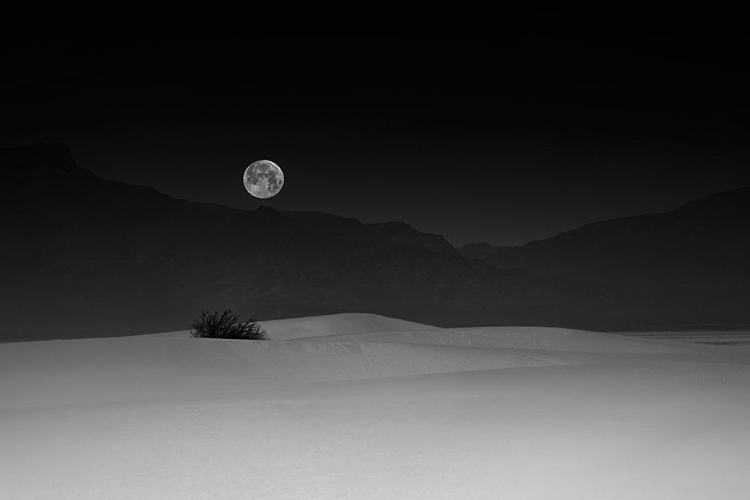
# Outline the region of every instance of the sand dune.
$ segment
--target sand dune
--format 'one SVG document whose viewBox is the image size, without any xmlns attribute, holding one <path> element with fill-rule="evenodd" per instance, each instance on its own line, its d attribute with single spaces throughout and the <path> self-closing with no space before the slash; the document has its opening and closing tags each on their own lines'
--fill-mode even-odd
<svg viewBox="0 0 750 500">
<path fill-rule="evenodd" d="M 387 332 L 402 332 L 440 329 L 433 326 L 367 313 L 341 313 L 311 317 L 271 320 L 259 322 L 273 340 L 291 340 L 314 337 L 339 335 L 364 334 Z M 191 336 L 189 330 L 152 334 L 148 336 L 164 338 L 183 338 Z"/>
<path fill-rule="evenodd" d="M 472 328 L 433 328 L 414 331 L 397 331 L 350 333 L 328 336 L 320 336 L 319 340 L 341 340 L 407 343 L 473 347 L 570 351 L 577 352 L 612 353 L 659 353 L 694 352 L 700 348 L 690 344 L 643 339 L 612 334 L 560 328 L 538 327 L 476 327 Z"/>
<path fill-rule="evenodd" d="M 281 384 L 344 381 L 499 368 L 513 368 L 562 364 L 570 361 L 509 350 L 480 350 L 457 347 L 420 346 L 405 344 L 306 341 L 252 342 L 237 340 L 136 338 L 92 339 L 9 344 L 0 349 L 0 379 L 14 381 L 0 388 L 0 398 L 9 406 L 19 407 L 58 404 L 70 405 L 71 401 L 92 402 L 184 397 L 196 389 L 214 388 L 214 394 L 220 394 L 227 389 L 262 387 Z"/>
<path fill-rule="evenodd" d="M 114 338 L 0 344 L 0 471 L 0 498 L 69 499 L 275 498 L 432 499 L 746 499 L 750 484 L 745 468 L 750 458 L 750 349 L 698 345 L 555 328 L 437 328 L 374 315 L 347 314 L 264 323 L 275 341 L 259 342 L 192 339 L 185 332 Z"/>
<path fill-rule="evenodd" d="M 355 313 L 336 314 L 305 318 L 303 322 L 299 318 L 264 321 L 261 326 L 266 329 L 271 338 L 275 340 L 282 340 L 346 334 L 367 334 L 385 332 L 402 332 L 435 329 L 437 327 L 383 316 L 375 314 Z"/>
</svg>

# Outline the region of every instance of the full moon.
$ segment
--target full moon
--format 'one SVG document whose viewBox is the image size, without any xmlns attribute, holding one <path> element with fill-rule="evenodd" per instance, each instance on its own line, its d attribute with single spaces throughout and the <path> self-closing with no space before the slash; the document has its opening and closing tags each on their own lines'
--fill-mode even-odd
<svg viewBox="0 0 750 500">
<path fill-rule="evenodd" d="M 243 175 L 243 182 L 246 189 L 251 195 L 257 198 L 266 199 L 275 196 L 282 189 L 284 182 L 284 174 L 278 165 L 269 160 L 257 160 L 247 167 Z"/>
</svg>

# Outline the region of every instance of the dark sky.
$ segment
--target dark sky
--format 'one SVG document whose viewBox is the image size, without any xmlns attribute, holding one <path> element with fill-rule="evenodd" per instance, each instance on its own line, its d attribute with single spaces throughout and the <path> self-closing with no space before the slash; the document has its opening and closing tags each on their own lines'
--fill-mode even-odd
<svg viewBox="0 0 750 500">
<path fill-rule="evenodd" d="M 175 197 L 252 209 L 260 205 L 242 187 L 242 170 L 255 159 L 271 159 L 283 167 L 287 181 L 281 194 L 262 203 L 277 209 L 327 212 L 371 222 L 403 220 L 420 230 L 442 234 L 455 245 L 484 240 L 499 245 L 518 245 L 599 220 L 672 209 L 694 198 L 750 184 L 750 151 L 748 42 L 738 18 L 730 13 L 675 15 L 544 12 L 508 12 L 486 28 L 455 27 L 370 31 L 351 23 L 344 30 L 296 28 L 311 13 L 287 3 L 285 8 L 248 17 L 245 30 L 165 26 L 158 30 L 110 31 L 106 25 L 92 32 L 42 30 L 5 44 L 1 147 L 44 142 L 67 142 L 79 164 L 103 177 L 149 186 Z"/>
</svg>

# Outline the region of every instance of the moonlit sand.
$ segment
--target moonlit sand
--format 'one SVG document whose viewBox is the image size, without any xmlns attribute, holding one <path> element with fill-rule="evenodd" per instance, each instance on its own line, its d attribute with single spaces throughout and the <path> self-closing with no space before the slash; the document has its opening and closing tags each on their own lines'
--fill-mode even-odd
<svg viewBox="0 0 750 500">
<path fill-rule="evenodd" d="M 706 345 L 555 328 L 497 327 L 443 329 L 375 315 L 345 314 L 263 322 L 273 341 L 193 339 L 185 332 L 114 338 L 0 344 L 0 498 L 15 499 L 512 499 L 737 499 L 747 500 L 750 488 L 750 348 Z"/>
</svg>

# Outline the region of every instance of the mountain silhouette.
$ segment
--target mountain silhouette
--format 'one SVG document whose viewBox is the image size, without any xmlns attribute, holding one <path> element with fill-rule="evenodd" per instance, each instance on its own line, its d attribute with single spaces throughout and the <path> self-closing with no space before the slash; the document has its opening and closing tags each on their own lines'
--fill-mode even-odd
<svg viewBox="0 0 750 500">
<path fill-rule="evenodd" d="M 737 212 L 747 192 L 696 202 L 670 214 L 604 222 L 523 247 L 503 249 L 481 260 L 465 257 L 441 236 L 420 232 L 404 223 L 363 224 L 354 219 L 309 212 L 284 212 L 265 207 L 252 211 L 175 199 L 149 188 L 103 179 L 77 166 L 65 145 L 42 144 L 0 150 L 0 224 L 4 242 L 0 249 L 0 312 L 3 318 L 0 340 L 120 335 L 186 329 L 202 309 L 218 310 L 230 308 L 242 315 L 266 319 L 344 312 L 371 312 L 439 326 L 536 325 L 613 329 L 658 324 L 750 323 L 739 293 L 748 281 L 737 265 L 747 246 L 747 212 Z"/>
<path fill-rule="evenodd" d="M 59 336 L 112 335 L 186 328 L 201 309 L 231 308 L 242 315 L 256 315 L 261 319 L 353 311 L 378 313 L 448 325 L 459 324 L 469 316 L 473 323 L 500 319 L 500 307 L 525 309 L 524 295 L 533 292 L 533 279 L 519 280 L 518 272 L 498 270 L 484 263 L 464 258 L 441 236 L 419 232 L 404 223 L 362 224 L 357 220 L 319 213 L 283 212 L 264 207 L 251 211 L 174 199 L 149 188 L 102 179 L 78 167 L 65 146 L 44 144 L 2 151 L 1 224 L 5 242 L 0 250 L 3 339 Z"/>
<path fill-rule="evenodd" d="M 485 246 L 479 258 L 484 262 L 501 269 L 518 269 L 541 276 L 569 279 L 599 287 L 607 293 L 620 310 L 631 318 L 632 326 L 639 326 L 648 316 L 654 324 L 722 325 L 747 324 L 750 317 L 746 304 L 750 291 L 750 188 L 746 187 L 698 199 L 668 213 L 651 214 L 593 223 L 548 239 L 532 242 L 520 247 L 494 247 L 491 251 Z M 476 258 L 474 246 L 460 249 L 463 255 Z"/>
<path fill-rule="evenodd" d="M 464 245 L 458 251 L 464 256 L 473 259 L 477 259 L 481 260 L 497 254 L 501 250 L 508 247 L 503 247 L 495 246 L 485 242 L 477 242 Z"/>
</svg>

